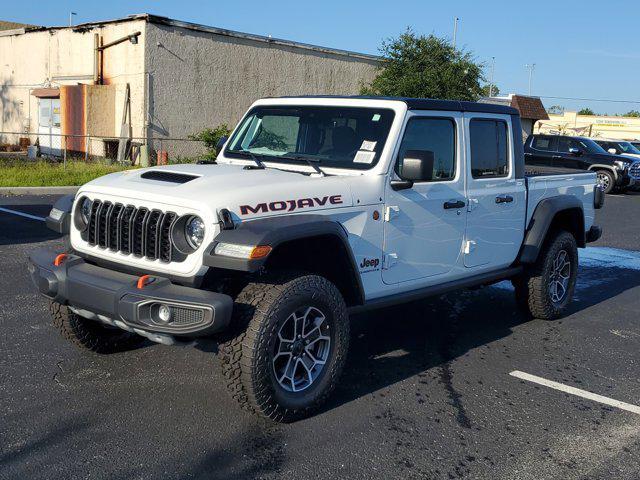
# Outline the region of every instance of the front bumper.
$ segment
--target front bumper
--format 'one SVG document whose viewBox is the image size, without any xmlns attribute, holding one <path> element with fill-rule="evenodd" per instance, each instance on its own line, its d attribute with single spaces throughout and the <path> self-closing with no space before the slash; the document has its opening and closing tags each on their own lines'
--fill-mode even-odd
<svg viewBox="0 0 640 480">
<path fill-rule="evenodd" d="M 140 277 L 115 271 L 90 264 L 78 256 L 69 254 L 58 266 L 54 265 L 56 253 L 43 249 L 31 253 L 29 268 L 32 280 L 40 292 L 54 301 L 68 306 L 79 315 L 146 336 L 155 342 L 172 344 L 180 337 L 198 337 L 221 331 L 229 324 L 234 301 L 228 295 L 176 285 L 164 277 L 151 276 L 144 285 L 138 285 Z M 161 305 L 168 307 L 171 314 L 168 321 L 162 321 L 158 313 Z"/>
</svg>

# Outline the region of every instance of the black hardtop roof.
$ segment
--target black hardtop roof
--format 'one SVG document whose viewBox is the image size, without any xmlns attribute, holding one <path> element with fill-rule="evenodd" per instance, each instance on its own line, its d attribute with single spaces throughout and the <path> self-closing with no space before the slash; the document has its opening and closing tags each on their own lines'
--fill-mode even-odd
<svg viewBox="0 0 640 480">
<path fill-rule="evenodd" d="M 432 110 L 449 111 L 472 112 L 490 113 L 512 115 L 519 115 L 518 110 L 510 106 L 464 101 L 419 98 L 399 97 L 369 96 L 350 96 L 328 95 L 309 95 L 307 96 L 286 96 L 277 98 L 325 98 L 329 99 L 334 98 L 374 100 L 383 100 L 398 101 L 406 103 L 409 110 Z"/>
</svg>

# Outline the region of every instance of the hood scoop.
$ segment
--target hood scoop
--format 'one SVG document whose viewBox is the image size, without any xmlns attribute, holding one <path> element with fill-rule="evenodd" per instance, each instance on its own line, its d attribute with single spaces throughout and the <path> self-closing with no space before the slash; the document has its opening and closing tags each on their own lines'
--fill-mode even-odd
<svg viewBox="0 0 640 480">
<path fill-rule="evenodd" d="M 171 183 L 179 184 L 183 184 L 195 179 L 199 178 L 199 176 L 187 174 L 172 172 L 168 171 L 153 170 L 145 172 L 141 176 L 141 178 L 144 179 L 160 181 Z"/>
</svg>

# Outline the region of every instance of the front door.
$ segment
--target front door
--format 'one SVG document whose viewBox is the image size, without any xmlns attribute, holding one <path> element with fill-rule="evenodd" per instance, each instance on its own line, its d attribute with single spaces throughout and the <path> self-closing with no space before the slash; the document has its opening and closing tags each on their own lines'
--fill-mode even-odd
<svg viewBox="0 0 640 480">
<path fill-rule="evenodd" d="M 515 153 L 512 138 L 512 126 L 510 116 L 506 115 L 467 113 L 464 117 L 469 140 L 467 148 L 467 178 L 467 193 L 469 205 L 464 249 L 464 267 L 475 268 L 478 273 L 509 266 L 516 258 L 523 240 L 526 209 L 526 190 L 524 178 L 517 178 L 514 166 Z"/>
<path fill-rule="evenodd" d="M 408 150 L 431 151 L 434 159 L 432 180 L 414 183 L 412 188 L 394 191 L 387 183 L 385 197 L 386 201 L 384 236 L 384 253 L 382 277 L 385 284 L 415 281 L 448 273 L 458 262 L 464 235 L 466 211 L 466 201 L 464 193 L 464 152 L 462 148 L 462 114 L 457 112 L 412 113 L 408 118 L 396 160 L 394 175 L 401 171 L 401 161 Z"/>
<path fill-rule="evenodd" d="M 554 158 L 553 167 L 559 172 L 564 172 L 568 170 L 578 170 L 582 169 L 582 161 L 581 157 L 583 152 L 583 147 L 574 139 L 567 137 L 560 137 L 558 140 L 558 154 Z"/>
<path fill-rule="evenodd" d="M 61 155 L 62 144 L 60 135 L 61 131 L 60 114 L 60 98 L 39 98 L 38 136 L 41 153 L 48 155 Z"/>
</svg>

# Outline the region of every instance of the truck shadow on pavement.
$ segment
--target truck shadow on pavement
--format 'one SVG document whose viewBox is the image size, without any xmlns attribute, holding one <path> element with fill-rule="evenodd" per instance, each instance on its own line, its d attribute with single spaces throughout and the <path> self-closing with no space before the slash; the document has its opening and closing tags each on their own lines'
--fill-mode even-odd
<svg viewBox="0 0 640 480">
<path fill-rule="evenodd" d="M 441 382 L 457 412 L 458 424 L 468 428 L 469 424 L 460 396 L 452 385 L 452 373 L 448 366 L 449 362 L 480 346 L 490 347 L 491 343 L 510 335 L 514 327 L 529 321 L 535 321 L 518 309 L 510 282 L 503 283 L 481 289 L 455 292 L 439 297 L 352 317 L 351 348 L 343 376 L 338 387 L 323 411 L 327 411 L 390 386 L 413 376 L 424 377 L 426 372 L 435 369 L 429 377 Z M 610 267 L 605 269 L 581 266 L 575 298 L 566 316 L 580 315 L 582 311 L 640 285 L 640 276 L 637 270 Z M 585 321 L 597 321 L 586 316 Z M 422 377 L 416 381 L 427 382 Z"/>
</svg>

